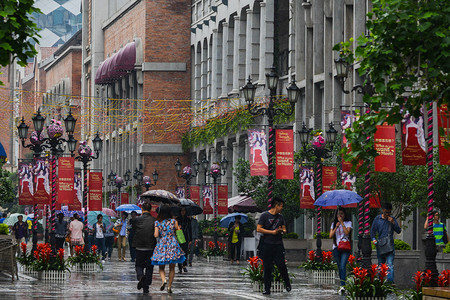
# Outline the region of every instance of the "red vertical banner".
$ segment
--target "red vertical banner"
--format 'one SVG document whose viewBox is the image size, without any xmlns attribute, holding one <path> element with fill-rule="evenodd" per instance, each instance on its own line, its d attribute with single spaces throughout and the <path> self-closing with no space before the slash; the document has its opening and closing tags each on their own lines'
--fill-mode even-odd
<svg viewBox="0 0 450 300">
<path fill-rule="evenodd" d="M 312 168 L 306 167 L 302 167 L 300 170 L 300 182 L 301 186 L 300 191 L 300 208 L 303 209 L 313 209 L 314 207 L 315 196 L 314 189 L 314 173 Z"/>
<path fill-rule="evenodd" d="M 191 200 L 195 202 L 197 205 L 201 206 L 200 201 L 200 186 L 196 185 L 191 185 L 190 188 L 190 192 Z"/>
<path fill-rule="evenodd" d="M 110 194 L 110 207 L 113 211 L 114 210 L 116 209 L 117 199 L 116 194 Z"/>
<path fill-rule="evenodd" d="M 44 159 L 36 159 L 34 168 L 35 184 L 36 189 L 34 194 L 34 198 L 35 204 L 49 204 L 51 195 L 51 188 L 50 177 L 51 175 L 48 160 Z"/>
<path fill-rule="evenodd" d="M 129 194 L 127 193 L 121 193 L 121 204 L 129 204 Z"/>
<path fill-rule="evenodd" d="M 426 161 L 426 144 L 425 140 L 424 127 L 423 116 L 415 117 L 412 116 L 407 113 L 402 121 L 401 127 L 402 157 L 402 161 L 403 165 L 425 165 Z"/>
<path fill-rule="evenodd" d="M 264 130 L 248 130 L 248 140 L 250 151 L 249 159 L 250 163 L 250 176 L 268 176 L 268 167 L 267 144 L 267 138 Z"/>
<path fill-rule="evenodd" d="M 102 172 L 90 172 L 89 175 L 89 201 L 88 205 L 89 211 L 102 211 Z"/>
<path fill-rule="evenodd" d="M 395 127 L 391 125 L 378 125 L 374 137 L 375 149 L 379 155 L 375 157 L 375 172 L 396 172 L 396 163 L 395 140 Z"/>
<path fill-rule="evenodd" d="M 34 205 L 34 195 L 33 197 L 34 191 L 33 168 L 31 163 L 20 162 L 18 165 L 19 185 L 19 205 Z"/>
<path fill-rule="evenodd" d="M 450 143 L 449 134 L 450 136 L 450 115 L 448 110 L 448 106 L 445 104 L 438 108 L 438 117 L 439 139 L 439 161 L 441 165 L 450 165 L 450 149 L 444 148 L 445 142 Z"/>
<path fill-rule="evenodd" d="M 72 211 L 77 211 L 81 210 L 83 201 L 83 186 L 81 178 L 81 172 L 74 172 L 74 186 L 73 197 L 72 202 L 68 204 L 68 209 Z"/>
<path fill-rule="evenodd" d="M 219 185 L 218 188 L 218 193 L 217 197 L 218 205 L 218 214 L 220 215 L 224 215 L 228 214 L 228 186 L 226 185 Z"/>
<path fill-rule="evenodd" d="M 214 205 L 213 200 L 213 195 L 211 186 L 205 185 L 204 187 L 203 185 L 203 190 L 202 194 L 203 198 L 203 213 L 206 214 L 213 214 L 213 209 Z"/>
<path fill-rule="evenodd" d="M 347 148 L 347 152 L 351 152 L 351 145 L 349 144 L 345 134 L 346 129 L 351 127 L 355 119 L 355 113 L 354 111 L 346 110 L 342 110 L 341 113 L 341 118 L 342 140 L 342 146 L 343 148 Z M 351 170 L 352 166 L 351 162 L 348 162 L 343 159 L 342 160 L 342 166 L 341 168 L 343 172 L 348 172 Z"/>
<path fill-rule="evenodd" d="M 334 189 L 332 185 L 336 185 L 337 177 L 337 167 L 331 166 L 323 166 L 322 169 L 322 179 L 323 193 Z"/>
<path fill-rule="evenodd" d="M 181 199 L 184 198 L 185 198 L 185 187 L 183 186 L 177 186 L 176 191 L 176 196 Z"/>
<path fill-rule="evenodd" d="M 293 130 L 282 130 L 278 129 L 276 132 L 276 179 L 294 179 L 294 152 L 294 143 Z"/>
<path fill-rule="evenodd" d="M 58 160 L 58 182 L 57 186 L 58 198 L 58 204 L 63 205 L 68 205 L 73 203 L 74 193 L 74 168 L 75 162 L 73 157 L 59 157 Z"/>
</svg>

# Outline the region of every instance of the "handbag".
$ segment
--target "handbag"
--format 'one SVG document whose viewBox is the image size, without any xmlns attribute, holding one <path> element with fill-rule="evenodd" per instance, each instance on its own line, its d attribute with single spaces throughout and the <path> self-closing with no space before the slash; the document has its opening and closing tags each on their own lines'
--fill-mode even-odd
<svg viewBox="0 0 450 300">
<path fill-rule="evenodd" d="M 343 252 L 350 252 L 352 247 L 351 248 L 351 244 L 350 241 L 346 240 L 341 240 L 338 245 L 338 251 Z"/>
<path fill-rule="evenodd" d="M 392 236 L 390 235 L 388 235 L 378 239 L 377 245 L 378 249 L 377 248 L 378 254 L 383 255 L 390 252 L 394 251 L 394 245 L 392 242 Z"/>
<path fill-rule="evenodd" d="M 186 241 L 183 231 L 181 229 L 177 229 L 179 230 L 176 230 L 176 236 L 179 243 L 179 244 L 183 244 L 187 242 Z"/>
</svg>

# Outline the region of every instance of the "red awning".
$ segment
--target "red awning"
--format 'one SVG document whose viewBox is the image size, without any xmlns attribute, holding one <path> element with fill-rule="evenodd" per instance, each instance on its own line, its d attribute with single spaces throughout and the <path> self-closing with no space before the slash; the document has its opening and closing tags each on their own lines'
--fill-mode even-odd
<svg viewBox="0 0 450 300">
<path fill-rule="evenodd" d="M 129 43 L 117 53 L 112 56 L 108 58 L 101 64 L 96 73 L 95 79 L 95 83 L 100 85 L 104 84 L 108 84 L 126 75 L 130 71 L 134 70 L 136 61 L 136 46 L 134 42 Z"/>
</svg>

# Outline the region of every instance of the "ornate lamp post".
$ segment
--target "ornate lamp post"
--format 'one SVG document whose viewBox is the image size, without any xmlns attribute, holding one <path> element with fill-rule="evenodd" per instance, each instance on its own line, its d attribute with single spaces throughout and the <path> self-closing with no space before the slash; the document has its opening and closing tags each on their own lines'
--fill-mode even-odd
<svg viewBox="0 0 450 300">
<path fill-rule="evenodd" d="M 275 148 L 275 137 L 273 127 L 274 117 L 281 114 L 292 115 L 300 93 L 300 89 L 296 85 L 294 79 L 287 88 L 288 96 L 288 100 L 291 105 L 291 110 L 287 112 L 281 108 L 275 108 L 274 104 L 279 77 L 273 66 L 270 72 L 266 74 L 266 85 L 270 92 L 270 99 L 268 107 L 260 107 L 254 104 L 255 93 L 257 87 L 252 82 L 250 76 L 246 85 L 241 88 L 243 92 L 250 114 L 255 115 L 267 115 L 268 119 L 269 133 L 268 156 L 268 206 L 270 209 L 273 195 L 273 160 Z"/>
<path fill-rule="evenodd" d="M 61 137 L 63 135 L 64 131 L 60 121 L 52 120 L 50 125 L 47 126 L 47 133 L 48 137 L 43 137 L 42 134 L 46 118 L 41 115 L 39 109 L 32 119 L 35 130 L 30 137 L 31 144 L 26 145 L 25 140 L 28 136 L 28 131 L 29 127 L 26 125 L 23 116 L 21 122 L 18 127 L 19 138 L 22 140 L 22 146 L 25 148 L 30 148 L 34 153 L 34 157 L 39 157 L 42 152 L 46 149 L 51 150 L 52 177 L 51 178 L 52 185 L 51 210 L 51 227 L 50 242 L 53 248 L 55 247 L 55 240 L 56 220 L 55 216 L 56 202 L 56 157 L 61 154 L 61 144 L 67 143 L 70 152 L 72 153 L 75 149 L 76 141 L 73 137 L 76 121 L 70 110 L 67 116 L 64 120 L 66 131 L 69 137 L 67 140 Z M 37 237 L 35 238 L 37 227 L 36 216 L 33 228 L 33 246 L 35 249 L 37 242 Z M 34 208 L 35 216 L 37 215 L 37 206 L 35 203 Z"/>
<path fill-rule="evenodd" d="M 118 190 L 118 194 L 117 199 L 118 203 L 117 206 L 120 206 L 121 202 L 121 189 L 123 186 L 127 186 L 128 182 L 132 181 L 131 180 L 131 171 L 127 170 L 123 176 L 123 178 L 119 176 L 117 176 L 112 170 L 111 172 L 108 176 L 108 185 L 111 186 L 116 186 Z"/>
<path fill-rule="evenodd" d="M 150 187 L 155 186 L 157 182 L 159 174 L 155 168 L 154 172 L 152 174 L 153 179 L 154 183 L 151 183 L 151 180 L 149 176 L 143 176 L 143 172 L 139 169 L 136 168 L 133 176 L 138 182 L 140 186 L 143 183 L 146 188 L 146 191 L 148 191 Z"/>
<path fill-rule="evenodd" d="M 92 149 L 88 146 L 86 141 L 80 142 L 79 146 L 78 151 L 79 156 L 75 157 L 75 159 L 83 163 L 83 173 L 84 177 L 83 182 L 83 206 L 85 215 L 84 222 L 84 233 L 85 245 L 88 245 L 87 241 L 88 237 L 88 223 L 87 219 L 88 213 L 88 207 L 87 203 L 88 193 L 88 187 L 87 185 L 88 181 L 87 172 L 88 164 L 94 159 L 98 159 L 99 154 L 102 150 L 103 142 L 99 135 L 98 131 L 93 141 L 93 144 L 95 155 L 93 155 Z"/>
<path fill-rule="evenodd" d="M 191 179 L 197 177 L 199 171 L 200 163 L 199 163 L 196 158 L 193 163 L 194 170 L 192 170 L 192 169 L 189 165 L 184 167 L 182 171 L 182 174 L 180 174 L 182 167 L 182 165 L 178 158 L 175 164 L 175 167 L 178 177 L 184 178 L 186 182 L 186 198 L 190 199 L 191 198 L 190 193 L 190 183 Z"/>
<path fill-rule="evenodd" d="M 321 134 L 314 136 L 312 142 L 310 139 L 310 134 L 312 129 L 307 129 L 304 123 L 303 124 L 302 129 L 298 131 L 302 145 L 306 154 L 314 155 L 314 182 L 316 199 L 321 196 L 323 192 L 322 179 L 322 170 L 323 164 L 321 160 L 332 157 L 332 153 L 333 147 L 336 141 L 337 132 L 334 128 L 333 123 L 329 123 L 329 128 L 326 132 L 326 141 Z M 323 257 L 321 248 L 322 244 L 321 239 L 321 207 L 317 207 L 317 250 L 316 256 L 319 258 Z M 311 143 L 311 148 L 307 148 L 308 143 Z"/>
</svg>

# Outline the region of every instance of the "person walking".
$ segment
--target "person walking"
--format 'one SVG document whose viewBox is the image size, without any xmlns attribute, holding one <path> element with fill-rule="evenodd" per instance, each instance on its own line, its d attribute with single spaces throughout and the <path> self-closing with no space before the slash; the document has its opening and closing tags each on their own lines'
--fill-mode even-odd
<svg viewBox="0 0 450 300">
<path fill-rule="evenodd" d="M 105 243 L 105 250 L 106 254 L 105 255 L 105 260 L 107 257 L 109 261 L 111 260 L 113 249 L 114 243 L 114 239 L 115 235 L 113 230 L 114 224 L 115 223 L 111 222 L 111 217 L 109 217 L 110 219 L 110 223 L 106 228 L 105 233 L 104 231 Z"/>
<path fill-rule="evenodd" d="M 182 244 L 180 244 L 181 248 L 187 256 L 189 245 L 192 241 L 192 234 L 191 221 L 187 216 L 186 212 L 186 208 L 182 207 L 180 211 L 180 217 L 177 218 L 178 223 L 185 237 L 186 242 Z M 179 263 L 178 266 L 180 275 L 184 270 L 184 272 L 188 272 L 187 267 L 187 262 L 186 259 L 183 263 Z"/>
<path fill-rule="evenodd" d="M 433 234 L 435 238 L 435 241 L 436 245 L 440 248 L 444 247 L 448 242 L 448 235 L 445 224 L 441 222 L 440 221 L 440 213 L 436 210 L 432 212 L 433 218 Z M 428 219 L 425 220 L 424 229 L 427 230 L 428 228 Z"/>
<path fill-rule="evenodd" d="M 142 216 L 134 218 L 133 224 L 135 232 L 132 242 L 136 252 L 135 269 L 138 282 L 139 281 L 137 286 L 138 290 L 143 289 L 144 294 L 149 294 L 149 286 L 151 285 L 153 272 L 154 267 L 151 260 L 156 244 L 156 239 L 154 234 L 155 222 L 155 218 L 150 214 L 151 208 L 151 204 L 145 201 L 142 205 Z"/>
<path fill-rule="evenodd" d="M 127 221 L 128 213 L 124 212 L 122 212 L 121 217 L 121 219 L 116 222 L 115 226 L 119 232 L 117 240 L 118 250 L 118 257 L 119 261 L 126 261 L 125 257 L 126 251 L 126 247 L 127 239 L 126 241 L 127 235 Z"/>
<path fill-rule="evenodd" d="M 135 230 L 134 222 L 137 216 L 137 215 L 136 211 L 132 211 L 131 214 L 131 219 L 129 220 L 128 233 L 128 240 L 131 262 L 135 262 L 136 256 L 136 250 L 134 246 L 133 248 L 133 240 L 135 233 L 136 228 Z"/>
<path fill-rule="evenodd" d="M 169 272 L 168 293 L 172 293 L 172 285 L 175 275 L 175 265 L 184 262 L 186 259 L 185 254 L 181 248 L 176 238 L 176 231 L 181 229 L 177 221 L 172 218 L 170 207 L 166 205 L 162 205 L 159 210 L 155 227 L 154 237 L 159 239 L 157 243 L 151 260 L 153 265 L 159 265 L 159 271 L 162 283 L 160 290 L 164 290 L 167 283 L 165 275 L 165 265 L 169 264 Z"/>
<path fill-rule="evenodd" d="M 18 221 L 13 225 L 12 230 L 14 233 L 17 245 L 17 254 L 20 255 L 21 247 L 20 249 L 20 244 L 24 241 L 27 236 L 28 238 L 28 225 L 27 223 L 23 221 L 23 217 L 24 216 L 20 215 L 18 217 Z"/>
<path fill-rule="evenodd" d="M 352 223 L 344 208 L 339 207 L 336 211 L 333 223 L 332 223 L 330 232 L 329 237 L 333 239 L 333 256 L 337 264 L 339 273 L 341 287 L 338 293 L 343 294 L 345 290 L 344 288 L 346 277 L 346 267 L 350 253 L 351 249 L 351 238 Z"/>
<path fill-rule="evenodd" d="M 84 227 L 83 223 L 79 220 L 79 216 L 78 214 L 74 214 L 74 220 L 69 224 L 70 240 L 70 244 L 71 249 L 70 251 L 72 257 L 73 253 L 73 247 L 76 246 L 84 245 L 83 232 Z"/>
<path fill-rule="evenodd" d="M 104 234 L 106 230 L 106 226 L 103 222 L 103 215 L 99 214 L 98 216 L 97 214 L 97 222 L 94 224 L 93 229 L 93 233 L 95 244 L 96 245 L 98 249 L 98 253 L 101 253 L 102 257 L 102 262 L 105 262 L 106 256 L 105 238 Z"/>
<path fill-rule="evenodd" d="M 188 218 L 190 219 L 191 225 L 192 240 L 189 244 L 189 266 L 192 267 L 192 265 L 193 257 L 194 253 L 198 247 L 199 239 L 200 239 L 199 232 L 199 225 L 197 220 L 195 217 L 189 216 Z"/>
<path fill-rule="evenodd" d="M 234 261 L 235 262 L 240 265 L 241 247 L 241 246 L 243 238 L 243 224 L 240 223 L 241 217 L 242 216 L 238 215 L 236 216 L 235 217 L 235 221 L 230 223 L 228 228 L 229 234 L 228 238 L 230 253 L 231 265 Z"/>
<path fill-rule="evenodd" d="M 58 213 L 57 217 L 56 226 L 55 236 L 56 242 L 56 250 L 61 249 L 59 248 L 64 248 L 64 244 L 67 232 L 68 223 L 64 219 L 64 214 L 62 213 Z"/>
<path fill-rule="evenodd" d="M 276 264 L 284 282 L 287 291 L 291 292 L 291 285 L 285 262 L 284 248 L 283 244 L 282 235 L 287 232 L 286 230 L 285 221 L 282 215 L 280 214 L 283 209 L 284 204 L 284 200 L 278 197 L 274 197 L 272 200 L 272 204 L 270 209 L 261 215 L 257 225 L 257 232 L 263 233 L 260 253 L 263 262 L 264 274 L 264 288 L 263 295 L 269 295 L 270 293 L 271 285 L 273 277 L 272 272 L 274 263 Z"/>
<path fill-rule="evenodd" d="M 399 234 L 402 231 L 395 217 L 391 216 L 392 210 L 392 204 L 387 202 L 382 204 L 382 214 L 377 216 L 374 220 L 370 231 L 371 235 L 372 242 L 376 245 L 378 262 L 380 265 L 385 263 L 389 266 L 389 270 L 386 280 L 394 284 L 394 265 L 395 251 L 394 244 L 393 231 Z"/>
</svg>

